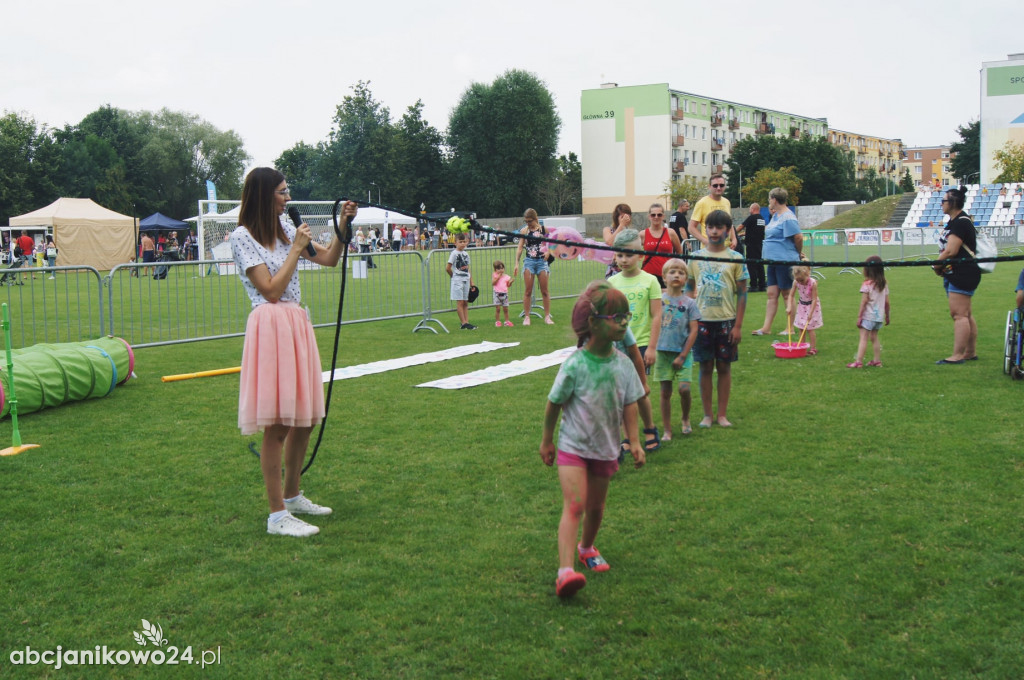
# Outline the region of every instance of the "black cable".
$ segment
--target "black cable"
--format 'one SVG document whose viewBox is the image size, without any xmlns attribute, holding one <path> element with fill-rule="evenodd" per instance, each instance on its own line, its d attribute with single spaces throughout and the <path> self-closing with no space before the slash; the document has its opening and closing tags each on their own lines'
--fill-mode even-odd
<svg viewBox="0 0 1024 680">
<path fill-rule="evenodd" d="M 347 199 L 341 198 L 335 201 L 332 212 L 333 226 L 336 236 L 343 245 L 341 267 L 342 277 L 337 318 L 331 363 L 330 377 L 327 394 L 325 400 L 325 412 L 312 453 L 308 461 L 301 471 L 300 475 L 305 473 L 312 465 L 317 455 L 323 436 L 331 401 L 334 381 L 333 376 L 336 367 L 343 313 L 345 293 L 347 278 L 347 262 L 349 246 L 351 242 L 351 226 L 348 222 L 343 233 L 339 227 L 338 222 L 338 205 Z M 249 443 L 248 447 L 251 452 L 259 458 L 259 453 L 254 443 Z"/>
</svg>

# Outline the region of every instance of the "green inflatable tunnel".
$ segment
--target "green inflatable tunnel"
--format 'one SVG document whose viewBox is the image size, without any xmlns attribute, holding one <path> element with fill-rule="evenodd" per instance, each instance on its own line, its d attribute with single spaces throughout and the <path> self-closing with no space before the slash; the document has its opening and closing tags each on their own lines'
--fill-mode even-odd
<svg viewBox="0 0 1024 680">
<path fill-rule="evenodd" d="M 70 402 L 106 396 L 118 385 L 124 383 L 132 376 L 134 367 L 134 354 L 129 344 L 121 338 L 107 336 L 96 340 L 73 343 L 41 344 L 12 351 L 12 361 L 19 416 Z M 10 380 L 5 363 L 0 369 L 0 418 L 6 417 L 10 410 Z"/>
</svg>

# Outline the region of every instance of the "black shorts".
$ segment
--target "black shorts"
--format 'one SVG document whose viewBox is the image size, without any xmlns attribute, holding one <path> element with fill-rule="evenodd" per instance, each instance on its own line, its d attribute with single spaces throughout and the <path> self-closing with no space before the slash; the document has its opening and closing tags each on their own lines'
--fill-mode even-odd
<svg viewBox="0 0 1024 680">
<path fill-rule="evenodd" d="M 700 362 L 715 360 L 729 362 L 734 362 L 738 360 L 738 347 L 730 342 L 730 335 L 736 320 L 732 319 L 724 321 L 698 321 L 698 334 L 693 346 L 694 360 Z"/>
</svg>

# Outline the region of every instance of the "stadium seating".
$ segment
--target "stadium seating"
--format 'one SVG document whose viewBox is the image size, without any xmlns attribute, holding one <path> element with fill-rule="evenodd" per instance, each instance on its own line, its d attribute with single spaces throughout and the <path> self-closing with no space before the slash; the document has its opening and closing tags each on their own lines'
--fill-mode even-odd
<svg viewBox="0 0 1024 680">
<path fill-rule="evenodd" d="M 992 226 L 1007 226 L 1021 224 L 1024 219 L 1024 202 L 1016 191 L 1019 182 L 1005 184 L 969 185 L 964 209 L 979 227 Z M 919 191 L 903 223 L 902 227 L 916 227 L 939 226 L 948 220 L 943 213 L 941 202 L 947 189 L 939 191 L 924 189 Z M 1000 196 L 998 191 L 1005 186 L 1007 191 L 1006 196 Z"/>
</svg>

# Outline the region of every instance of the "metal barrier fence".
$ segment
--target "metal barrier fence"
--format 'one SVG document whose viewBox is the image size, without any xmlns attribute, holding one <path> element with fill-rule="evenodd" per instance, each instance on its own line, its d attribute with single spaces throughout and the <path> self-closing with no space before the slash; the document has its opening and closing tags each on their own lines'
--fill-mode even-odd
<svg viewBox="0 0 1024 680">
<path fill-rule="evenodd" d="M 0 296 L 8 305 L 11 321 L 11 347 L 24 347 L 42 343 L 74 342 L 98 337 L 104 334 L 105 325 L 101 275 L 97 269 L 85 266 L 56 266 L 52 267 L 21 267 L 0 270 L 0 283 L 3 287 Z"/>
<path fill-rule="evenodd" d="M 0 299 L 8 303 L 12 320 L 12 346 L 87 340 L 107 333 L 122 337 L 134 346 L 161 345 L 243 335 L 251 305 L 229 259 L 118 265 L 105 278 L 95 269 L 83 266 L 41 267 L 0 269 Z M 370 254 L 349 253 L 343 324 L 401 318 L 416 319 L 413 330 L 448 330 L 437 316 L 456 311 L 449 294 L 450 280 L 445 270 L 452 249 L 428 251 L 377 252 Z M 938 250 L 932 234 L 918 229 L 805 231 L 805 252 L 812 261 L 862 262 L 868 255 L 877 254 L 888 260 L 934 258 Z M 324 268 L 302 260 L 299 273 L 304 299 L 316 327 L 332 326 L 335 322 L 341 285 L 341 268 Z M 557 259 L 550 265 L 549 294 L 554 299 L 573 298 L 591 281 L 602 278 L 606 267 L 599 262 Z M 503 262 L 509 275 L 515 267 L 516 245 L 469 248 L 472 277 L 482 293 L 471 309 L 493 308 L 490 283 L 495 259 Z M 516 315 L 522 314 L 523 274 L 521 269 L 510 294 L 510 306 Z M 1004 254 L 1020 254 L 1021 233 L 1015 239 L 1003 234 L 998 243 Z M 539 281 L 534 283 L 533 309 L 540 312 Z M 153 278 L 155 268 L 165 268 L 165 278 Z"/>
</svg>

